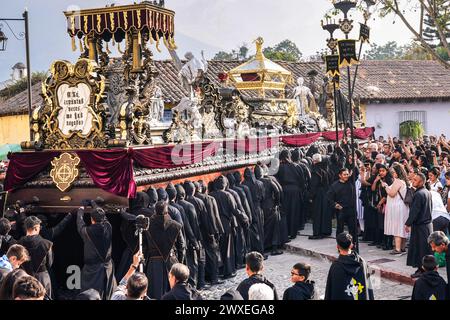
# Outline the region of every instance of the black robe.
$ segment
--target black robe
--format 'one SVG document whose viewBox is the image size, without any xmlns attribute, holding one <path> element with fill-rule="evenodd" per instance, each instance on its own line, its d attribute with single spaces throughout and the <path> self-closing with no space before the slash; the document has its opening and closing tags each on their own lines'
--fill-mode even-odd
<svg viewBox="0 0 450 320">
<path fill-rule="evenodd" d="M 197 243 L 197 241 L 193 231 L 190 225 L 189 220 L 185 212 L 183 207 L 174 201 L 170 201 L 169 203 L 169 207 L 171 207 L 176 208 L 179 212 L 181 216 L 183 223 L 182 231 L 184 239 L 185 239 L 186 246 L 185 259 L 180 263 L 187 264 L 186 259 L 187 252 L 187 248 L 192 248 L 196 247 Z"/>
<path fill-rule="evenodd" d="M 407 258 L 407 265 L 418 268 L 422 266 L 422 258 L 426 255 L 432 254 L 431 248 L 428 242 L 428 237 L 432 231 L 432 197 L 429 191 L 422 187 L 422 188 L 416 190 L 414 194 L 412 202 L 410 206 L 408 221 L 404 224 L 411 227 L 410 245 L 409 246 Z"/>
<path fill-rule="evenodd" d="M 262 283 L 267 285 L 274 290 L 274 300 L 279 300 L 279 299 L 275 286 L 261 274 L 253 274 L 253 275 L 242 281 L 239 285 L 236 290 L 240 293 L 244 300 L 249 300 L 249 296 L 248 295 L 250 287 L 255 284 Z"/>
<path fill-rule="evenodd" d="M 245 185 L 250 189 L 252 196 L 254 211 L 254 215 L 252 218 L 252 223 L 250 227 L 250 234 L 251 250 L 260 252 L 262 255 L 264 252 L 264 213 L 262 209 L 262 204 L 264 200 L 264 186 L 262 182 L 257 180 L 252 171 L 248 167 L 243 174 L 245 179 L 243 183 Z"/>
<path fill-rule="evenodd" d="M 236 257 L 235 260 L 237 268 L 242 267 L 245 263 L 245 258 L 247 246 L 245 236 L 245 230 L 247 230 L 249 226 L 248 220 L 248 216 L 246 214 L 239 195 L 236 191 L 228 187 L 225 191 L 230 193 L 233 197 L 236 203 L 237 209 L 235 217 L 236 221 L 235 236 L 234 244 L 235 242 L 235 253 Z"/>
<path fill-rule="evenodd" d="M 291 288 L 286 289 L 283 295 L 283 300 L 313 300 L 316 298 L 315 295 L 315 285 L 314 281 L 310 281 L 308 280 L 304 282 L 299 282 L 295 283 Z"/>
<path fill-rule="evenodd" d="M 325 292 L 325 300 L 373 300 L 373 292 L 370 279 L 368 277 L 367 267 L 363 259 L 354 252 L 349 255 L 340 255 L 337 260 L 332 263 L 328 274 Z"/>
<path fill-rule="evenodd" d="M 54 244 L 50 241 L 45 239 L 39 235 L 32 236 L 24 236 L 17 242 L 26 248 L 30 256 L 30 261 L 25 262 L 22 267 L 28 274 L 36 278 L 43 285 L 46 290 L 46 295 L 51 298 L 53 298 L 52 291 L 52 285 L 49 273 L 49 271 L 53 263 L 53 253 L 52 248 Z"/>
<path fill-rule="evenodd" d="M 189 281 L 192 286 L 196 287 L 197 285 L 199 269 L 199 249 L 201 246 L 202 237 L 201 232 L 199 218 L 196 210 L 194 205 L 183 198 L 179 198 L 177 202 L 183 208 L 195 239 L 190 239 L 188 248 L 186 246 L 186 264 L 190 271 L 190 276 Z"/>
<path fill-rule="evenodd" d="M 209 194 L 216 199 L 218 209 L 224 232 L 219 244 L 222 264 L 221 273 L 226 277 L 232 275 L 236 270 L 234 236 L 234 231 L 236 226 L 235 215 L 237 211 L 237 205 L 232 195 L 224 190 L 225 186 L 224 181 L 216 181 L 216 186 L 215 190 Z"/>
<path fill-rule="evenodd" d="M 108 300 L 115 290 L 116 282 L 114 275 L 114 267 L 112 259 L 112 227 L 107 220 L 101 223 L 97 223 L 87 227 L 83 219 L 84 209 L 79 209 L 77 216 L 77 229 L 84 243 L 84 264 L 81 275 L 81 292 L 90 289 L 94 289 L 98 291 L 103 300 Z"/>
<path fill-rule="evenodd" d="M 144 232 L 144 243 L 145 247 L 144 251 L 144 255 L 146 259 L 146 273 L 149 283 L 147 294 L 150 298 L 159 299 L 170 290 L 168 279 L 168 273 L 173 265 L 184 259 L 179 254 L 184 251 L 185 244 L 182 232 L 182 226 L 177 222 L 171 219 L 169 215 L 158 215 L 154 214 L 150 220 L 149 229 Z"/>
<path fill-rule="evenodd" d="M 264 214 L 264 249 L 267 250 L 274 249 L 281 245 L 280 236 L 280 225 L 281 221 L 280 208 L 282 187 L 277 183 L 273 180 L 268 177 L 264 177 L 260 176 L 261 173 L 256 174 L 258 172 L 255 172 L 256 178 L 262 182 L 264 186 L 264 199 L 262 203 L 262 207 Z"/>
<path fill-rule="evenodd" d="M 252 220 L 255 215 L 255 210 L 253 202 L 253 198 L 250 189 L 247 185 L 241 183 L 241 181 L 242 177 L 240 172 L 238 171 L 237 171 L 233 173 L 235 183 L 235 187 L 241 188 L 244 192 L 249 206 L 250 212 L 249 216 L 248 214 L 249 222 L 250 226 L 251 226 L 253 222 Z M 247 231 L 246 229 L 246 237 L 247 251 L 250 252 L 251 250 L 251 232 L 249 228 Z"/>
<path fill-rule="evenodd" d="M 220 253 L 219 246 L 219 237 L 223 232 L 223 228 L 221 224 L 216 202 L 214 198 L 202 193 L 196 193 L 196 197 L 204 203 L 206 210 L 206 224 L 205 228 L 202 228 L 202 233 L 203 239 L 208 239 L 204 243 L 205 254 L 206 258 L 205 265 L 205 279 L 215 283 L 218 279 L 218 273 Z"/>
<path fill-rule="evenodd" d="M 329 188 L 329 176 L 326 167 L 326 163 L 322 162 L 314 165 L 312 169 L 312 173 L 308 195 L 308 199 L 311 201 L 312 205 L 313 231 L 313 236 L 329 236 L 332 232 L 332 209 L 326 196 Z"/>
<path fill-rule="evenodd" d="M 446 300 L 447 288 L 447 284 L 437 271 L 428 271 L 421 274 L 420 278 L 415 281 L 412 295 L 411 300 Z"/>
<path fill-rule="evenodd" d="M 279 170 L 275 176 L 283 188 L 283 192 L 281 218 L 281 237 L 282 243 L 286 243 L 288 240 L 288 236 L 295 238 L 300 227 L 299 222 L 303 220 L 303 217 L 298 217 L 301 212 L 302 190 L 302 183 L 304 184 L 302 177 L 299 173 L 299 169 L 296 165 L 289 162 L 280 163 Z"/>
<path fill-rule="evenodd" d="M 193 300 L 203 300 L 201 296 L 197 290 L 196 292 L 196 289 L 191 287 L 188 283 L 177 283 L 170 291 L 165 294 L 164 295 L 161 300 L 180 300 L 184 301 Z"/>
</svg>

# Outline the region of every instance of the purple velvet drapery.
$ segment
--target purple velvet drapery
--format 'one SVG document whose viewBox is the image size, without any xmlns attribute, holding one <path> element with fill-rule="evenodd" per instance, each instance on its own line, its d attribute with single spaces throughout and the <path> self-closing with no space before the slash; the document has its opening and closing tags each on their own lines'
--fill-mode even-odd
<svg viewBox="0 0 450 320">
<path fill-rule="evenodd" d="M 243 153 L 258 153 L 273 147 L 280 141 L 288 146 L 304 146 L 312 143 L 321 137 L 331 141 L 335 140 L 335 132 L 321 132 L 315 133 L 285 136 L 270 138 L 246 139 L 197 143 L 185 145 L 176 145 L 151 148 L 137 148 L 105 150 L 90 150 L 74 151 L 80 159 L 84 167 L 96 186 L 108 192 L 124 197 L 133 198 L 136 193 L 136 185 L 133 173 L 133 164 L 134 160 L 140 167 L 151 169 L 165 168 L 169 169 L 198 163 L 211 156 L 216 155 L 219 149 L 224 148 L 226 152 Z M 42 152 L 31 152 L 13 153 L 9 155 L 10 162 L 4 185 L 5 191 L 10 191 L 23 185 L 49 166 L 54 157 L 58 156 L 64 151 L 44 151 Z M 354 129 L 355 138 L 365 139 L 373 135 L 374 128 Z M 339 136 L 343 136 L 342 130 Z"/>
</svg>

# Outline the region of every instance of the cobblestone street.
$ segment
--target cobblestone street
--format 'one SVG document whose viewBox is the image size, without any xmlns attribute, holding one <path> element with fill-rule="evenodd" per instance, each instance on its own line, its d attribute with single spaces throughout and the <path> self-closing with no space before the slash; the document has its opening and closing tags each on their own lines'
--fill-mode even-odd
<svg viewBox="0 0 450 320">
<path fill-rule="evenodd" d="M 281 300 L 284 290 L 290 286 L 290 272 L 292 267 L 295 263 L 302 262 L 310 264 L 312 268 L 310 279 L 316 282 L 316 290 L 319 297 L 323 296 L 325 292 L 326 281 L 329 268 L 331 264 L 328 260 L 313 257 L 309 257 L 287 252 L 278 256 L 270 256 L 265 262 L 265 269 L 264 273 L 271 282 L 276 286 L 278 294 Z M 394 282 L 375 276 L 373 278 L 374 294 L 376 300 L 409 300 L 412 292 L 412 286 Z M 203 291 L 202 294 L 208 300 L 220 299 L 221 295 L 230 289 L 236 289 L 240 282 L 246 278 L 245 268 L 238 271 L 236 277 L 225 281 L 223 285 L 213 287 L 212 289 Z"/>
</svg>

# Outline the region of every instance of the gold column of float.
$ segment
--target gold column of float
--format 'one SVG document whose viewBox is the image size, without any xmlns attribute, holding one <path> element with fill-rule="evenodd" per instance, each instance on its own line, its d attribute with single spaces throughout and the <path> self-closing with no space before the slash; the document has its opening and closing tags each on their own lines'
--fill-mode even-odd
<svg viewBox="0 0 450 320">
<path fill-rule="evenodd" d="M 132 72 L 138 72 L 142 71 L 142 57 L 140 41 L 140 35 L 138 32 L 134 31 L 133 30 L 132 37 L 133 58 L 133 67 Z"/>
<path fill-rule="evenodd" d="M 88 37 L 89 55 L 89 59 L 98 62 L 97 59 L 97 48 L 96 44 L 97 40 L 93 35 L 89 35 Z"/>
</svg>

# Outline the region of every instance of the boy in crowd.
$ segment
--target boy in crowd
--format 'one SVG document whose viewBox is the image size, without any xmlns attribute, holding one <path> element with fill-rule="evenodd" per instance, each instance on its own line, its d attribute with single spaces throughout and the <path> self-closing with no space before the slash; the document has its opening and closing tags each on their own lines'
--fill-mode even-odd
<svg viewBox="0 0 450 320">
<path fill-rule="evenodd" d="M 298 263 L 293 266 L 291 273 L 291 280 L 294 284 L 293 286 L 285 290 L 283 297 L 283 300 L 315 300 L 315 285 L 314 281 L 308 281 L 311 270 L 311 266 L 303 263 Z"/>
<path fill-rule="evenodd" d="M 431 255 L 427 255 L 423 257 L 422 264 L 422 268 L 424 272 L 416 282 L 415 282 L 412 295 L 412 300 L 446 300 L 446 289 L 447 285 L 445 281 L 439 274 L 437 271 L 437 265 L 435 257 Z"/>
</svg>

